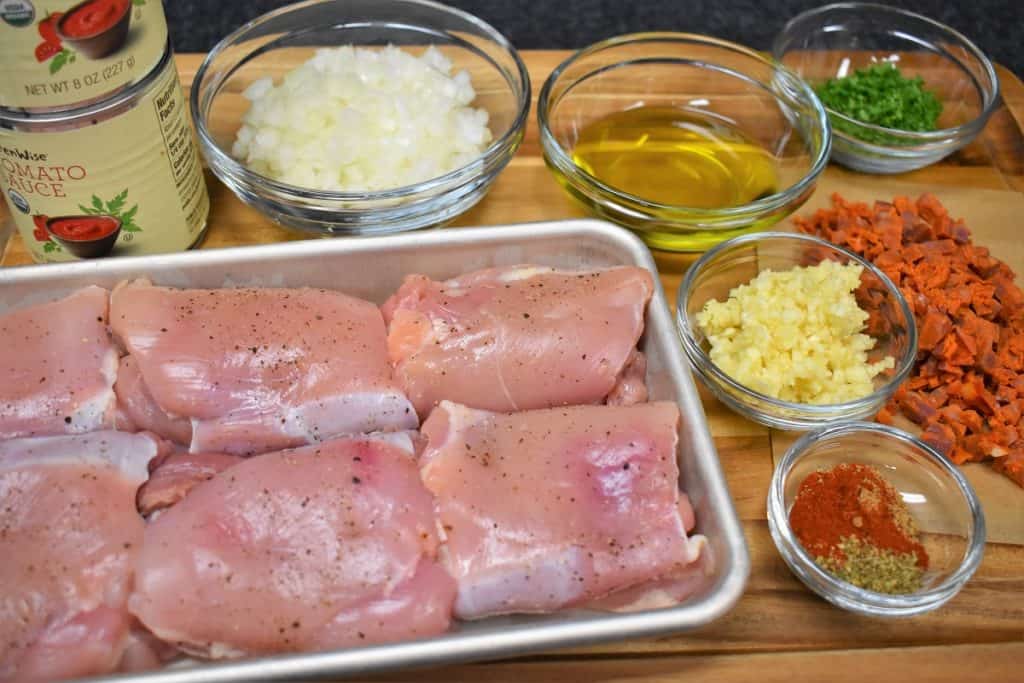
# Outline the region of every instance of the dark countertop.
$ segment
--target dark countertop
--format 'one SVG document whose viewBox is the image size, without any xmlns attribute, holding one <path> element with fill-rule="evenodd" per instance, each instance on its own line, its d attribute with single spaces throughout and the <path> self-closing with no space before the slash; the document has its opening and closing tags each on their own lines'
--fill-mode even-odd
<svg viewBox="0 0 1024 683">
<path fill-rule="evenodd" d="M 807 9 L 828 3 L 822 0 L 449 0 L 447 4 L 465 9 L 495 26 L 518 48 L 578 48 L 601 39 L 628 32 L 652 30 L 676 30 L 713 35 L 761 49 L 768 49 L 774 36 L 788 19 Z M 953 27 L 974 41 L 989 57 L 1020 76 L 1024 75 L 1024 0 L 897 0 L 884 3 L 913 10 Z M 219 39 L 251 18 L 290 2 L 282 0 L 251 0 L 242 4 L 217 0 L 176 0 L 164 2 L 177 52 L 207 52 Z"/>
</svg>

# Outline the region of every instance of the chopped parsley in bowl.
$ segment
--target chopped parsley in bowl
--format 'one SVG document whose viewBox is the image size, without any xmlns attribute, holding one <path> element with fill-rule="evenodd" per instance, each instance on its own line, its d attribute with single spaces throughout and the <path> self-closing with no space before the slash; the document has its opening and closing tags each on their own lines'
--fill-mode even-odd
<svg viewBox="0 0 1024 683">
<path fill-rule="evenodd" d="M 843 115 L 843 117 L 832 116 L 832 124 L 836 128 L 868 142 L 884 144 L 904 144 L 900 138 L 853 123 L 848 119 L 902 131 L 927 132 L 936 131 L 943 106 L 938 97 L 928 89 L 920 76 L 905 77 L 895 64 L 886 62 L 871 65 L 842 78 L 831 78 L 814 88 L 816 93 L 827 109 Z"/>
<path fill-rule="evenodd" d="M 999 85 L 992 63 L 970 40 L 953 29 L 918 14 L 883 5 L 868 3 L 838 3 L 805 12 L 792 19 L 775 39 L 772 50 L 774 58 L 814 87 L 832 123 L 832 160 L 855 170 L 872 173 L 901 173 L 933 164 L 967 145 L 981 132 L 999 102 Z"/>
</svg>

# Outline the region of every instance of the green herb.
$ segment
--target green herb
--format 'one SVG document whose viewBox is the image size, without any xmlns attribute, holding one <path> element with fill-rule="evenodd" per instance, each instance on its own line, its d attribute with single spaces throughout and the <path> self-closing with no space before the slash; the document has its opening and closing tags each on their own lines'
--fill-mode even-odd
<svg viewBox="0 0 1024 683">
<path fill-rule="evenodd" d="M 51 75 L 55 74 L 67 64 L 73 63 L 76 58 L 75 52 L 67 48 L 63 48 L 50 60 L 49 67 L 49 71 Z"/>
<path fill-rule="evenodd" d="M 61 247 L 57 244 L 51 240 L 49 240 L 43 243 L 43 251 L 46 253 L 58 252 L 62 251 Z"/>
<path fill-rule="evenodd" d="M 830 79 L 816 88 L 816 92 L 826 107 L 861 122 L 903 131 L 924 132 L 937 130 L 937 122 L 942 110 L 942 104 L 934 94 L 924 88 L 924 82 L 920 77 L 908 78 L 903 76 L 894 64 L 883 63 L 856 70 L 852 75 L 837 79 Z M 868 142 L 891 144 L 900 142 L 895 137 L 832 117 L 833 127 Z"/>
<path fill-rule="evenodd" d="M 145 0 L 132 0 L 132 4 L 136 6 L 141 6 L 145 5 Z"/>
<path fill-rule="evenodd" d="M 818 557 L 814 560 L 824 569 L 838 578 L 852 584 L 875 592 L 891 594 L 905 594 L 912 593 L 920 589 L 923 583 L 923 571 L 913 553 L 899 553 L 886 549 L 881 549 L 856 537 L 850 536 L 842 539 L 838 546 L 843 558 L 831 557 Z"/>
<path fill-rule="evenodd" d="M 92 195 L 92 207 L 79 204 L 79 208 L 84 214 L 93 215 L 108 215 L 121 220 L 121 231 L 127 233 L 139 232 L 143 230 L 134 221 L 138 208 L 137 204 L 133 205 L 130 209 L 124 210 L 128 192 L 127 188 L 106 203 L 96 195 Z"/>
</svg>

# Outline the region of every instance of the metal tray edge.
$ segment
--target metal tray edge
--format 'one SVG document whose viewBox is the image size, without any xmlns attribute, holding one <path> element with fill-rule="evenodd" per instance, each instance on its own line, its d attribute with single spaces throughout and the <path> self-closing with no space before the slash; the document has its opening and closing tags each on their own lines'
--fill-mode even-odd
<svg viewBox="0 0 1024 683">
<path fill-rule="evenodd" d="M 708 496 L 718 515 L 731 556 L 731 569 L 700 598 L 668 609 L 630 614 L 598 615 L 567 622 L 543 624 L 496 634 L 449 634 L 438 638 L 331 652 L 284 655 L 184 668 L 172 667 L 152 672 L 92 678 L 85 680 L 129 683 L 204 683 L 337 677 L 521 655 L 555 647 L 562 648 L 637 637 L 660 635 L 697 628 L 726 614 L 740 598 L 750 573 L 750 560 L 743 533 L 705 418 L 694 425 L 699 446 L 716 457 L 708 464 Z M 307 240 L 271 245 L 244 246 L 171 254 L 120 258 L 115 260 L 26 266 L 0 270 L 0 285 L 41 283 L 106 276 L 120 277 L 153 269 L 188 268 L 199 264 L 236 266 L 260 259 L 384 251 L 393 247 L 439 247 L 456 236 L 485 244 L 513 239 L 527 240 L 537 235 L 596 236 L 631 254 L 636 264 L 658 274 L 653 257 L 641 240 L 629 231 L 597 219 L 576 219 L 331 240 Z M 684 414 L 705 415 L 690 371 L 679 348 L 667 356 L 667 368 L 679 393 Z M 649 307 L 649 329 L 670 330 L 675 340 L 677 333 L 660 280 L 656 275 L 654 296 Z"/>
</svg>

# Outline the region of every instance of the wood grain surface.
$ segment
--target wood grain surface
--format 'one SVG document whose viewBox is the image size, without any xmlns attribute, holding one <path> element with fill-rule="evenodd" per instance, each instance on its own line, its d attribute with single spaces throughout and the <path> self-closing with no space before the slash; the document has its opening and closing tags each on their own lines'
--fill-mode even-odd
<svg viewBox="0 0 1024 683">
<path fill-rule="evenodd" d="M 535 656 L 526 659 L 388 675 L 371 681 L 560 681 L 566 683 L 608 681 L 828 681 L 901 680 L 914 682 L 983 680 L 988 682 L 1023 680 L 1024 640 L 1024 491 L 977 465 L 967 472 L 981 495 L 989 524 L 989 542 L 978 574 L 954 600 L 935 613 L 912 619 L 882 620 L 857 617 L 833 607 L 809 592 L 792 576 L 777 553 L 766 527 L 765 499 L 774 459 L 783 453 L 793 436 L 771 431 L 737 417 L 704 393 L 705 409 L 751 553 L 752 572 L 744 597 L 729 615 L 702 629 L 665 638 L 625 642 Z M 824 205 L 834 190 L 852 198 L 874 199 L 931 190 L 970 225 L 980 242 L 1024 274 L 1024 119 L 1024 84 L 1008 71 L 998 67 L 1004 102 L 976 142 L 942 163 L 901 176 L 867 176 L 830 166 L 807 207 Z M 541 159 L 535 120 L 532 113 L 523 146 L 480 204 L 458 219 L 455 225 L 484 225 L 578 217 L 585 215 L 559 188 Z M 202 248 L 305 239 L 304 235 L 280 228 L 244 204 L 208 173 L 212 204 L 209 231 Z M 667 293 L 673 301 L 683 271 L 693 261 L 693 255 L 655 254 Z M 569 53 L 561 51 L 525 51 L 535 93 L 549 73 Z M 0 265 L 12 266 L 31 262 L 18 236 L 8 243 Z M 186 89 L 202 56 L 187 54 L 176 57 Z"/>
</svg>

